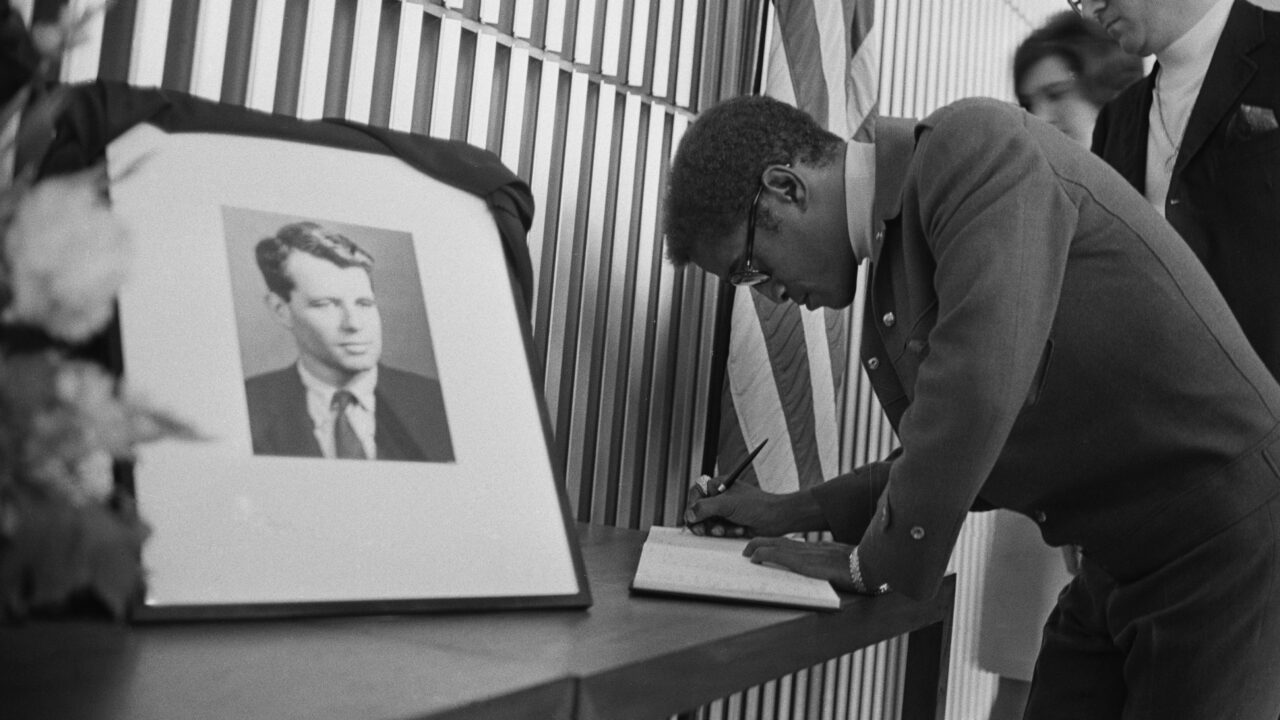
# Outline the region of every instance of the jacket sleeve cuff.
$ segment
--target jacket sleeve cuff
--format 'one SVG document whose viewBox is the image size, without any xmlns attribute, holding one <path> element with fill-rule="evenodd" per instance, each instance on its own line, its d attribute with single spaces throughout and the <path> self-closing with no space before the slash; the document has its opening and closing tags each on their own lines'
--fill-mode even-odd
<svg viewBox="0 0 1280 720">
<path fill-rule="evenodd" d="M 853 544 L 859 541 L 875 514 L 879 496 L 888 482 L 890 461 L 882 461 L 859 467 L 851 473 L 833 478 L 811 490 L 826 519 L 828 528 L 837 542 Z"/>
</svg>

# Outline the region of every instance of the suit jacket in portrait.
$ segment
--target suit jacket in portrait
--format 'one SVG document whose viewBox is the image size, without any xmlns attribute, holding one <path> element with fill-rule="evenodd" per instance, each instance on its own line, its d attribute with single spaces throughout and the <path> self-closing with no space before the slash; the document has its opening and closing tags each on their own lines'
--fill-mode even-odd
<svg viewBox="0 0 1280 720">
<path fill-rule="evenodd" d="M 877 194 L 873 214 L 881 239 L 870 269 L 861 355 L 870 382 L 901 442 L 894 455 L 813 489 L 837 541 L 859 544 L 864 576 L 872 587 L 884 583 L 913 598 L 934 594 L 968 511 L 1005 506 L 1034 519 L 1048 544 L 1081 544 L 1089 558 L 1121 579 L 1166 562 L 1280 492 L 1280 387 L 1254 352 L 1204 268 L 1167 222 L 1110 167 L 1052 127 L 1009 104 L 969 99 L 944 108 L 918 124 L 885 118 L 877 126 Z"/>
<path fill-rule="evenodd" d="M 1235 0 L 1193 109 L 1175 162 L 1165 208 L 1167 218 L 1195 252 L 1219 286 L 1251 342 L 1275 376 L 1280 378 L 1280 127 L 1280 13 L 1267 11 L 1241 0 Z M 1102 110 L 1095 128 L 1093 149 L 1140 191 L 1144 193 L 1148 129 L 1157 66 L 1152 73 L 1123 92 Z"/>
<path fill-rule="evenodd" d="M 452 462 L 454 457 L 440 384 L 437 380 L 379 364 L 375 394 L 375 441 L 379 460 Z M 309 457 L 322 457 L 321 449 L 314 435 L 314 427 L 306 404 L 306 391 L 296 367 L 290 366 L 249 378 L 245 382 L 254 454 Z"/>
</svg>

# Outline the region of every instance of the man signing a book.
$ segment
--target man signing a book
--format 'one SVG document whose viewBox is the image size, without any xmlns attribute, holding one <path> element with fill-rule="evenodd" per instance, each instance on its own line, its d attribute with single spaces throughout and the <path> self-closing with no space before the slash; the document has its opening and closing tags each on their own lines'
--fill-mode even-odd
<svg viewBox="0 0 1280 720">
<path fill-rule="evenodd" d="M 874 145 L 843 141 L 791 106 L 763 97 L 742 97 L 704 111 L 685 133 L 670 173 L 665 220 L 669 257 L 677 266 L 690 262 L 725 281 L 812 308 L 848 306 L 855 296 L 858 263 L 871 262 L 860 358 L 901 444 L 891 457 L 797 494 L 770 495 L 741 482 L 720 493 L 693 490 L 686 519 L 695 530 L 756 535 L 745 554 L 863 593 L 898 592 L 919 600 L 936 593 L 967 511 L 1004 507 L 1035 519 L 1047 544 L 1082 546 L 1083 566 L 1060 597 L 1046 627 L 1025 718 L 1225 717 L 1274 720 L 1280 712 L 1280 391 L 1201 264 L 1165 220 L 1114 171 L 1054 128 L 1013 106 L 988 100 L 966 100 L 945 107 L 919 123 L 881 118 Z M 767 536 L 829 529 L 837 542 L 799 542 Z"/>
</svg>

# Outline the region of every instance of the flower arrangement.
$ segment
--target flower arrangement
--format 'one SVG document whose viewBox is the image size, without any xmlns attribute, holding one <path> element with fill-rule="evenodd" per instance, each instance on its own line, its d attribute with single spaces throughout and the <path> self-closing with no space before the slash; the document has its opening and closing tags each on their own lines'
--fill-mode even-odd
<svg viewBox="0 0 1280 720">
<path fill-rule="evenodd" d="M 188 426 L 132 397 L 88 346 L 113 319 L 115 298 L 125 280 L 129 261 L 129 233 L 109 207 L 104 166 L 37 180 L 33 162 L 28 162 L 0 187 L 0 619 L 13 620 L 33 614 L 90 609 L 119 619 L 143 586 L 141 547 L 149 532 L 132 499 L 117 481 L 139 444 L 168 436 L 195 436 Z M 6 3 L 0 10 L 0 45 L 5 63 L 28 71 L 28 81 L 12 91 L 0 112 L 0 129 L 22 114 L 22 130 L 0 145 L 0 153 L 39 159 L 53 136 L 54 122 L 65 105 L 65 88 L 50 84 L 45 76 L 99 7 L 76 13 L 66 9 L 56 23 L 35 27 L 29 35 Z"/>
</svg>

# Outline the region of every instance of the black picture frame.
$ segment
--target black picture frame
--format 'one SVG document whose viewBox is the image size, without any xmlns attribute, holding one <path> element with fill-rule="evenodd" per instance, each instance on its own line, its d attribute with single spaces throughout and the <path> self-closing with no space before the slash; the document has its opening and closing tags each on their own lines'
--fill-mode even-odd
<svg viewBox="0 0 1280 720">
<path fill-rule="evenodd" d="M 134 229 L 139 265 L 121 295 L 119 317 L 108 337 L 112 362 L 127 383 L 199 427 L 213 427 L 206 442 L 163 442 L 142 452 L 129 480 L 154 534 L 143 551 L 149 591 L 129 613 L 137 621 L 590 606 L 590 591 L 553 444 L 528 319 L 533 276 L 524 239 L 534 213 L 529 189 L 491 153 L 459 143 L 333 120 L 302 121 L 176 93 L 101 81 L 74 89 L 58 135 L 40 170 L 46 174 L 106 161 L 115 209 Z M 355 461 L 262 454 L 238 410 L 236 388 L 248 373 L 242 294 L 251 230 L 271 227 L 273 217 L 283 223 L 312 220 L 381 247 L 410 243 L 384 273 L 417 265 L 428 350 L 440 385 L 452 440 L 449 453 L 424 460 Z M 258 218 L 236 232 L 228 230 L 236 216 Z M 400 342 L 415 323 L 401 322 L 393 340 Z M 400 356 L 422 359 L 421 342 Z"/>
</svg>

